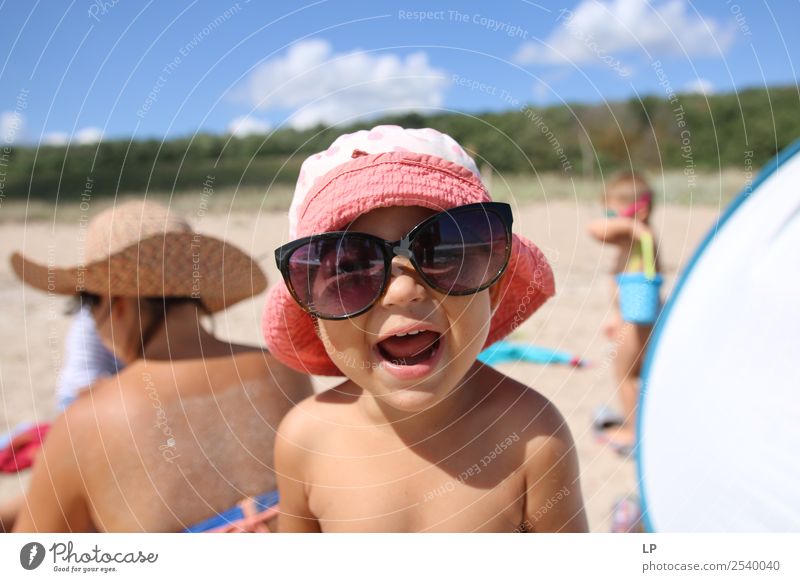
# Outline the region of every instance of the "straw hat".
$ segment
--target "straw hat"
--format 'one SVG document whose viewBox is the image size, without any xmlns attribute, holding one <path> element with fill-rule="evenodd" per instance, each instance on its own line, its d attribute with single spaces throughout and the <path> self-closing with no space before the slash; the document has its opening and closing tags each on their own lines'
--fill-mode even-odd
<svg viewBox="0 0 800 582">
<path fill-rule="evenodd" d="M 342 229 L 359 216 L 376 208 L 396 206 L 420 206 L 439 211 L 466 204 L 491 200 L 472 159 L 452 137 L 432 129 L 406 129 L 396 126 L 379 126 L 372 129 L 341 136 L 325 151 L 309 157 L 302 166 L 289 215 L 289 233 L 292 238 Z M 543 253 L 529 240 L 514 233 L 508 267 L 499 282 L 499 303 L 491 319 L 486 347 L 506 336 L 527 319 L 556 292 L 553 273 Z M 296 370 L 319 375 L 342 375 L 330 357 L 316 332 L 312 317 L 295 302 L 283 281 L 278 281 L 268 293 L 262 319 L 262 330 L 267 347 L 276 358 Z"/>
<path fill-rule="evenodd" d="M 243 251 L 219 239 L 194 232 L 185 220 L 170 213 L 166 207 L 151 201 L 132 201 L 113 206 L 99 214 L 88 224 L 82 261 L 78 266 L 56 267 L 36 263 L 16 251 L 11 258 L 12 267 L 21 281 L 44 291 L 66 295 L 75 295 L 84 292 L 107 296 L 136 297 L 187 297 L 199 299 L 209 312 L 216 312 L 263 291 L 266 286 L 266 277 L 255 261 Z"/>
</svg>

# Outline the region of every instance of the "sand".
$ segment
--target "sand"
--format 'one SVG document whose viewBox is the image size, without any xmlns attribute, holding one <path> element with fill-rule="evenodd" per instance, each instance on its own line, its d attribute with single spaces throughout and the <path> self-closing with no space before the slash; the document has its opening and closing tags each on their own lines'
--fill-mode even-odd
<svg viewBox="0 0 800 582">
<path fill-rule="evenodd" d="M 550 259 L 555 272 L 558 294 L 514 334 L 513 339 L 570 351 L 594 363 L 587 369 L 517 363 L 498 366 L 501 371 L 535 388 L 553 400 L 567 420 L 576 441 L 581 467 L 582 488 L 592 531 L 609 532 L 611 507 L 619 497 L 637 492 L 635 465 L 632 459 L 624 459 L 593 441 L 590 421 L 593 408 L 601 404 L 617 405 L 609 356 L 612 346 L 600 329 L 610 307 L 608 271 L 613 251 L 591 241 L 585 233 L 587 222 L 601 213 L 598 205 L 561 201 L 531 204 L 515 209 L 515 231 L 535 241 Z M 56 222 L 46 221 L 3 223 L 0 227 L 0 245 L 6 256 L 0 263 L 0 304 L 4 305 L 0 341 L 0 435 L 22 421 L 46 421 L 55 415 L 54 389 L 60 363 L 62 342 L 70 319 L 63 315 L 67 300 L 22 286 L 13 274 L 6 258 L 16 248 L 44 262 L 62 265 L 78 259 L 78 219 L 62 218 Z M 272 258 L 272 250 L 287 239 L 285 214 L 235 211 L 228 213 L 192 213 L 198 230 L 226 238 L 260 259 L 272 282 L 279 280 Z M 712 227 L 719 213 L 718 207 L 670 205 L 658 208 L 652 222 L 661 242 L 662 269 L 668 291 L 706 232 Z M 261 345 L 259 326 L 263 295 L 236 306 L 215 318 L 214 325 L 218 335 L 236 341 Z M 17 493 L 25 485 L 28 475 L 0 476 L 0 502 Z M 333 384 L 332 379 L 314 379 L 318 390 Z"/>
</svg>

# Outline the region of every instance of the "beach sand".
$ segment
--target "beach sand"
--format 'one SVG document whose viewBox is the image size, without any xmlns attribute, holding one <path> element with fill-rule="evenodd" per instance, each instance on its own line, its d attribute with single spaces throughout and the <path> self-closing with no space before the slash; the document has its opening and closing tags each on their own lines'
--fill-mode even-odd
<svg viewBox="0 0 800 582">
<path fill-rule="evenodd" d="M 565 350 L 590 360 L 594 366 L 584 369 L 516 363 L 497 366 L 502 372 L 539 390 L 554 402 L 566 418 L 576 441 L 581 465 L 582 487 L 592 532 L 609 532 L 611 507 L 616 499 L 637 491 L 635 464 L 632 459 L 623 459 L 593 441 L 590 421 L 593 408 L 604 403 L 617 409 L 609 352 L 613 347 L 600 328 L 611 306 L 609 269 L 613 251 L 593 242 L 586 234 L 586 224 L 601 213 L 597 205 L 560 200 L 555 202 L 530 204 L 515 209 L 515 231 L 536 242 L 550 260 L 556 276 L 557 295 L 513 334 L 512 339 Z M 56 222 L 39 220 L 32 222 L 4 223 L 0 228 L 0 246 L 6 255 L 0 263 L 0 299 L 4 309 L 0 340 L 0 435 L 20 422 L 45 422 L 55 415 L 54 389 L 62 356 L 61 351 L 69 319 L 64 313 L 68 300 L 24 287 L 12 273 L 7 257 L 17 248 L 42 262 L 62 265 L 77 261 L 80 235 L 77 219 L 60 219 Z M 273 283 L 279 278 L 272 256 L 272 250 L 287 240 L 285 213 L 260 213 L 235 210 L 229 213 L 190 213 L 197 230 L 225 238 L 257 257 Z M 660 254 L 667 292 L 720 212 L 718 207 L 669 205 L 657 208 L 652 224 L 661 242 Z M 213 325 L 220 336 L 236 341 L 261 345 L 259 326 L 263 295 L 216 316 Z M 21 491 L 29 477 L 0 475 L 0 502 Z M 318 390 L 336 384 L 336 379 L 315 379 Z"/>
</svg>

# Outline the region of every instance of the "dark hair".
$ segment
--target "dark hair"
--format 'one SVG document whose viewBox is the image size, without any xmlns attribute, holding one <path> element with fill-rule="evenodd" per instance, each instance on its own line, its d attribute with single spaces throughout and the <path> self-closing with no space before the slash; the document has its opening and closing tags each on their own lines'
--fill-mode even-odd
<svg viewBox="0 0 800 582">
<path fill-rule="evenodd" d="M 144 297 L 140 299 L 140 309 L 148 311 L 153 317 L 150 323 L 147 327 L 142 329 L 140 351 L 140 357 L 144 355 L 143 353 L 146 346 L 158 330 L 164 325 L 167 314 L 171 309 L 179 305 L 192 304 L 203 314 L 210 314 L 205 306 L 200 299 L 189 297 Z"/>
<path fill-rule="evenodd" d="M 75 315 L 84 308 L 91 309 L 100 303 L 100 295 L 83 291 L 76 295 L 71 297 L 69 302 L 65 311 L 65 315 Z"/>
</svg>

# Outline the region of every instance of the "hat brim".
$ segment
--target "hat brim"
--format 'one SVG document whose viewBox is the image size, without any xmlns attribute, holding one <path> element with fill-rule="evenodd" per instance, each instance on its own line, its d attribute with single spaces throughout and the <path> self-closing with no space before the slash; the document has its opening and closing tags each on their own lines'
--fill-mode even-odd
<svg viewBox="0 0 800 582">
<path fill-rule="evenodd" d="M 187 297 L 199 299 L 209 312 L 216 312 L 263 291 L 268 281 L 262 270 L 250 256 L 234 246 L 216 238 L 191 232 L 171 232 L 143 240 L 101 259 L 77 266 L 59 267 L 38 263 L 17 252 L 12 255 L 11 264 L 15 273 L 24 283 L 46 292 L 64 295 L 75 295 L 84 292 L 107 296 L 140 297 Z"/>
<path fill-rule="evenodd" d="M 490 201 L 490 197 L 479 177 L 464 167 L 436 156 L 406 151 L 396 151 L 355 157 L 352 161 L 335 168 L 316 181 L 297 211 L 296 237 L 340 229 L 360 216 L 377 208 L 400 206 L 420 206 L 437 212 L 467 204 Z M 543 253 L 530 241 L 514 234 L 511 255 L 506 271 L 496 284 L 500 286 L 486 346 L 508 335 L 555 293 L 553 273 Z M 313 320 L 292 298 L 284 282 L 280 281 L 270 290 L 262 320 L 262 329 L 266 344 L 275 357 L 294 369 L 316 375 L 342 375 L 327 353 L 315 330 Z"/>
<path fill-rule="evenodd" d="M 343 375 L 327 352 L 315 329 L 313 318 L 298 305 L 289 292 L 284 282 L 280 281 L 269 290 L 262 320 L 262 330 L 268 350 L 280 361 L 294 369 L 311 375 L 336 376 Z M 514 235 L 511 255 L 507 269 L 496 285 L 501 286 L 497 294 L 498 300 L 491 322 L 485 348 L 507 336 L 526 320 L 556 292 L 552 269 L 540 249 L 523 237 Z"/>
</svg>

